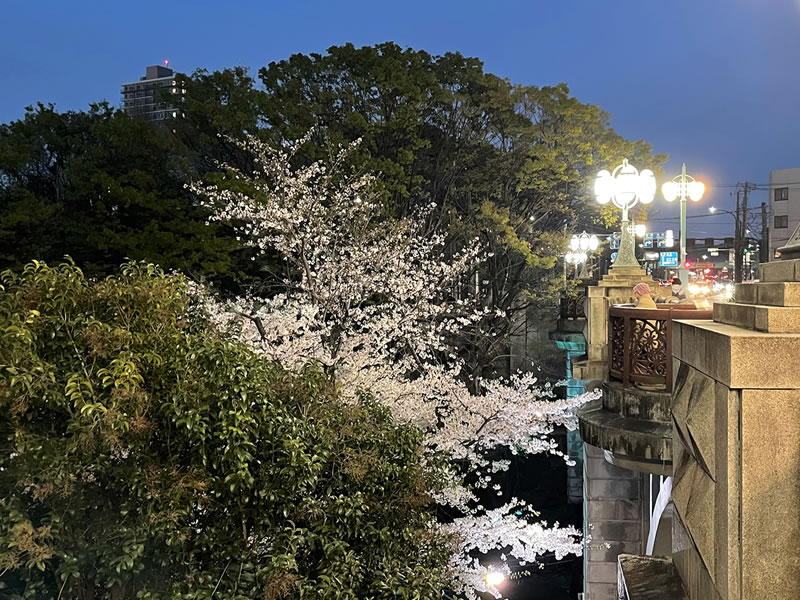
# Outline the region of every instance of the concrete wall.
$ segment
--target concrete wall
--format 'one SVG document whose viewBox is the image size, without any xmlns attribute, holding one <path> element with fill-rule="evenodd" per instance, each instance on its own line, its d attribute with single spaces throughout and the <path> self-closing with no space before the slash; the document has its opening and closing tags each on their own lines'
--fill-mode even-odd
<svg viewBox="0 0 800 600">
<path fill-rule="evenodd" d="M 800 168 L 786 169 L 770 171 L 769 211 L 770 245 L 770 261 L 774 260 L 775 250 L 784 245 L 800 222 Z M 775 202 L 775 188 L 788 187 L 789 200 Z M 775 216 L 782 216 L 788 214 L 788 228 L 775 229 Z M 758 208 L 755 203 L 749 208 Z M 753 216 L 758 214 L 754 212 L 749 213 Z"/>
<path fill-rule="evenodd" d="M 612 465 L 605 460 L 603 450 L 584 443 L 584 487 L 585 509 L 585 534 L 591 537 L 586 552 L 585 567 L 584 600 L 617 600 L 617 558 L 620 553 L 643 554 L 646 537 L 646 517 L 642 514 L 644 478 L 649 476 Z M 611 547 L 604 547 L 606 543 Z"/>
</svg>

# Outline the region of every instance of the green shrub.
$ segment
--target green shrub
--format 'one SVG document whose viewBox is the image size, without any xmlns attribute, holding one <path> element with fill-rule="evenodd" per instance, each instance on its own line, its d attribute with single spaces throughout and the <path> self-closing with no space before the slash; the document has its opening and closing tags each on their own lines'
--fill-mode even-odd
<svg viewBox="0 0 800 600">
<path fill-rule="evenodd" d="M 122 599 L 439 598 L 450 546 L 436 534 L 426 507 L 439 474 L 421 459 L 421 435 L 414 427 L 394 425 L 389 413 L 365 396 L 358 405 L 345 405 L 323 372 L 311 365 L 295 376 L 239 344 L 223 338 L 193 303 L 183 276 L 166 274 L 152 265 L 128 263 L 119 275 L 92 283 L 69 261 L 55 268 L 34 261 L 19 273 L 3 272 L 0 306 L 0 598 Z"/>
</svg>

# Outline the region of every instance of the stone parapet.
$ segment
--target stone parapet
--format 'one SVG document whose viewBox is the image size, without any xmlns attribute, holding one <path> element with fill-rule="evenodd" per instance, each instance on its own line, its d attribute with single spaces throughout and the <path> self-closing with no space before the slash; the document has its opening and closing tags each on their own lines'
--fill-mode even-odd
<svg viewBox="0 0 800 600">
<path fill-rule="evenodd" d="M 800 282 L 800 259 L 794 260 L 781 260 L 773 262 L 764 263 L 760 265 L 760 282 Z"/>
<path fill-rule="evenodd" d="M 574 378 L 582 381 L 589 380 L 597 380 L 601 381 L 606 377 L 608 368 L 607 360 L 599 360 L 593 361 L 583 360 L 572 363 L 573 375 Z"/>
<path fill-rule="evenodd" d="M 672 522 L 673 564 L 688 600 L 774 600 L 800 597 L 800 512 L 796 501 L 800 493 L 800 370 L 795 363 L 800 355 L 800 258 L 761 265 L 761 282 L 736 285 L 735 302 L 714 304 L 712 321 L 675 321 L 671 335 L 675 377 L 671 408 L 673 476 L 671 496 L 674 510 Z M 646 563 L 620 558 L 620 582 L 628 582 L 634 570 L 646 571 Z M 800 253 L 800 227 L 792 237 L 791 257 Z M 670 584 L 650 582 L 654 592 L 665 593 Z M 620 598 L 637 598 L 627 589 L 620 588 Z M 642 597 L 673 598 L 667 594 Z"/>
<path fill-rule="evenodd" d="M 736 284 L 735 289 L 735 302 L 738 304 L 757 304 L 777 306 L 800 306 L 800 282 L 755 282 L 757 283 Z"/>
<path fill-rule="evenodd" d="M 674 321 L 673 326 L 673 356 L 729 387 L 734 388 L 800 388 L 800 368 L 781 368 L 781 362 L 800 356 L 800 334 L 776 334 L 746 329 L 732 325 L 713 321 Z"/>
<path fill-rule="evenodd" d="M 776 306 L 753 304 L 724 303 L 713 304 L 713 321 L 728 324 L 747 329 L 775 333 L 800 333 L 800 306 Z"/>
</svg>

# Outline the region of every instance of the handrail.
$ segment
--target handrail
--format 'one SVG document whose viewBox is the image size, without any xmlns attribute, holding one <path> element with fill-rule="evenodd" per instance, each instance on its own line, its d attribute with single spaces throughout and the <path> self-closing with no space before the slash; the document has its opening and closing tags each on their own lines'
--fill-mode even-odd
<svg viewBox="0 0 800 600">
<path fill-rule="evenodd" d="M 672 392 L 672 321 L 677 320 L 704 320 L 712 318 L 712 311 L 708 309 L 700 309 L 680 304 L 663 304 L 653 308 L 638 308 L 631 305 L 616 305 L 609 308 L 608 347 L 608 363 L 609 377 L 622 381 L 625 386 L 636 384 Z"/>
</svg>

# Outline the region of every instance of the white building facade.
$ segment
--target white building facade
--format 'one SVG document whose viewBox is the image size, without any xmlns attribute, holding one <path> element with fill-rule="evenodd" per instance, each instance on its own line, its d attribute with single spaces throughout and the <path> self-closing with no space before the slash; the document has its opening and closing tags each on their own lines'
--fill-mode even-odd
<svg viewBox="0 0 800 600">
<path fill-rule="evenodd" d="M 770 187 L 769 191 L 770 225 L 770 260 L 774 260 L 777 249 L 785 245 L 794 230 L 800 223 L 800 168 L 793 168 L 770 171 Z"/>
</svg>

